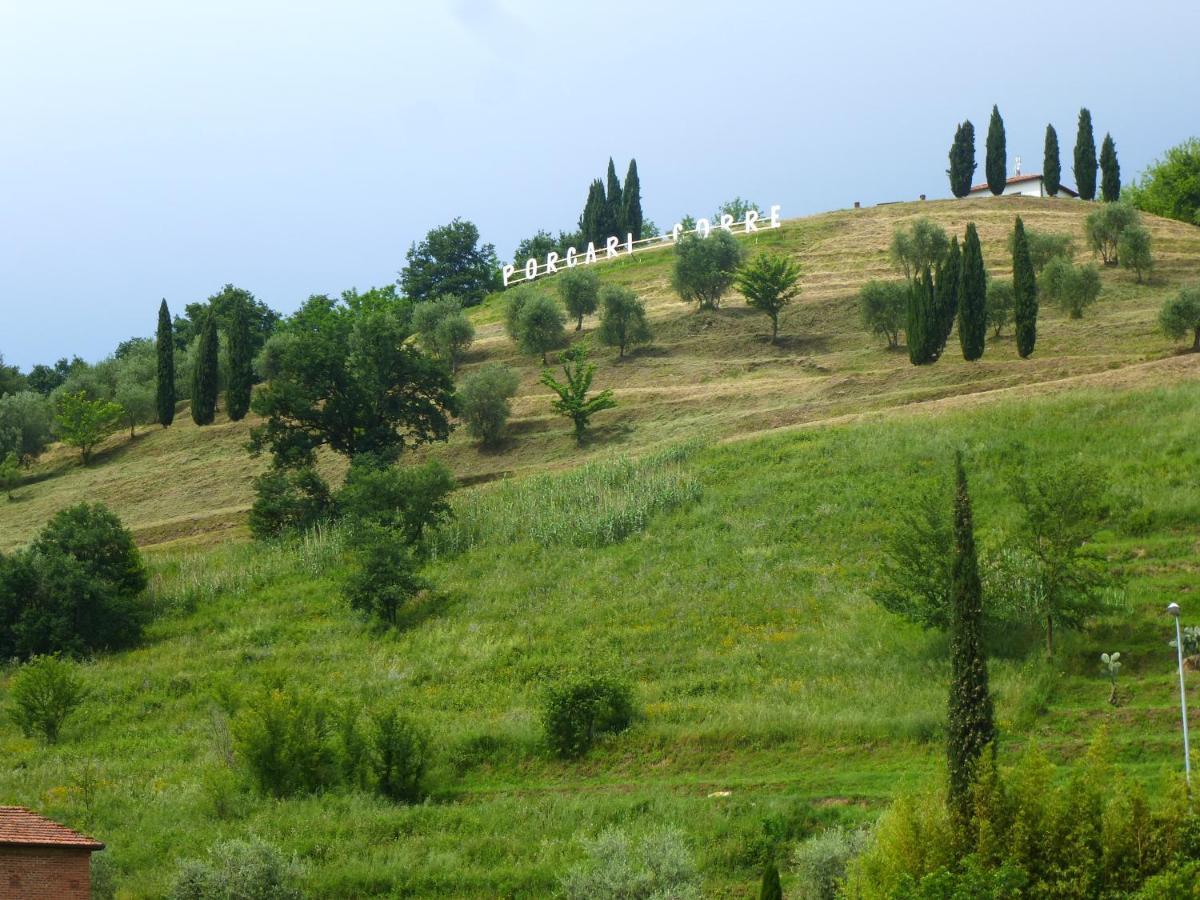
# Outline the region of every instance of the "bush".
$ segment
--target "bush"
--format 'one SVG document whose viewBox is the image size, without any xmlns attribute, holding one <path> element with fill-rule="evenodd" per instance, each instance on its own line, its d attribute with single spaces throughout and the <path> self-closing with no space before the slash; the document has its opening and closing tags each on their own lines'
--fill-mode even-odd
<svg viewBox="0 0 1200 900">
<path fill-rule="evenodd" d="M 327 709 L 315 698 L 277 689 L 257 695 L 234 719 L 233 731 L 237 753 L 245 763 L 260 790 L 275 797 L 283 797 L 312 792 L 337 784 L 339 774 L 332 744 L 333 724 Z"/>
<path fill-rule="evenodd" d="M 335 506 L 338 514 L 356 524 L 373 524 L 397 531 L 404 542 L 415 545 L 421 540 L 426 530 L 443 522 L 450 514 L 448 498 L 455 486 L 455 480 L 447 468 L 435 460 L 419 466 L 392 466 L 381 464 L 376 457 L 361 455 L 354 459 L 343 486 L 337 493 Z"/>
<path fill-rule="evenodd" d="M 459 390 L 460 411 L 469 433 L 486 446 L 494 446 L 503 438 L 508 418 L 511 414 L 510 400 L 517 392 L 519 381 L 517 373 L 501 364 L 490 363 L 473 373 L 464 380 Z"/>
<path fill-rule="evenodd" d="M 255 499 L 249 514 L 249 527 L 255 538 L 264 539 L 307 530 L 328 517 L 333 509 L 328 486 L 315 469 L 306 466 L 298 468 L 273 468 L 254 479 Z"/>
<path fill-rule="evenodd" d="M 399 625 L 401 612 L 427 585 L 418 575 L 418 565 L 411 546 L 398 539 L 395 533 L 378 526 L 368 526 L 361 531 L 356 539 L 356 565 L 346 580 L 343 592 L 352 608 L 376 619 L 388 628 Z"/>
<path fill-rule="evenodd" d="M 986 304 L 987 326 L 992 329 L 994 336 L 999 337 L 1003 328 L 1012 323 L 1015 304 L 1015 294 L 1012 281 L 1008 279 L 993 279 L 988 282 Z"/>
<path fill-rule="evenodd" d="M 1200 285 L 1193 285 L 1182 288 L 1176 296 L 1166 301 L 1160 312 L 1159 319 L 1160 327 L 1169 338 L 1175 339 L 1192 338 L 1192 351 L 1200 352 Z"/>
<path fill-rule="evenodd" d="M 124 527 L 119 518 L 102 504 L 81 503 L 58 512 L 40 532 L 32 547 L 35 553 L 61 552 L 78 561 L 90 577 L 103 581 L 123 594 L 134 595 L 144 590 L 148 583 L 148 575 L 131 533 Z"/>
<path fill-rule="evenodd" d="M 1026 228 L 1025 232 L 1030 258 L 1036 272 L 1040 273 L 1052 259 L 1059 258 L 1070 259 L 1073 254 L 1073 240 L 1069 234 L 1044 232 Z M 1015 234 L 1010 232 L 1008 239 L 1008 251 L 1010 258 L 1014 251 L 1014 242 Z"/>
<path fill-rule="evenodd" d="M 577 758 L 586 754 L 599 735 L 617 733 L 629 728 L 633 715 L 632 693 L 628 686 L 608 677 L 591 675 L 574 678 L 554 686 L 548 692 L 544 706 L 543 720 L 547 741 L 553 753 L 563 759 Z"/>
<path fill-rule="evenodd" d="M 1039 290 L 1045 299 L 1060 306 L 1073 319 L 1082 318 L 1084 309 L 1096 302 L 1101 290 L 1101 282 L 1098 268 L 1093 264 L 1076 266 L 1066 259 L 1061 257 L 1053 259 L 1046 267 L 1039 282 Z"/>
<path fill-rule="evenodd" d="M 701 310 L 718 308 L 722 297 L 733 285 L 737 271 L 743 260 L 745 253 L 743 246 L 727 231 L 716 229 L 707 237 L 703 238 L 695 234 L 688 235 L 679 240 L 675 247 L 676 258 L 671 285 L 685 303 L 697 302 Z"/>
<path fill-rule="evenodd" d="M 256 838 L 246 840 L 234 839 L 217 843 L 210 849 L 207 860 L 190 860 L 182 864 L 169 894 L 170 900 L 299 900 L 303 895 L 298 886 L 298 866 L 273 846 Z"/>
<path fill-rule="evenodd" d="M 1150 232 L 1144 226 L 1134 224 L 1125 228 L 1118 241 L 1118 254 L 1121 267 L 1134 270 L 1138 284 L 1147 276 L 1153 267 L 1153 261 Z"/>
<path fill-rule="evenodd" d="M 74 665 L 55 656 L 34 657 L 13 676 L 10 686 L 10 695 L 13 703 L 9 716 L 27 738 L 39 733 L 47 743 L 56 743 L 65 720 L 78 708 L 86 693 L 84 684 Z"/>
<path fill-rule="evenodd" d="M 635 844 L 622 830 L 610 826 L 593 839 L 581 839 L 588 858 L 572 868 L 562 880 L 565 897 L 569 900 L 700 900 L 702 881 L 681 833 L 673 829 L 663 829 L 649 833 Z"/>
<path fill-rule="evenodd" d="M 10 452 L 5 456 L 0 454 L 0 490 L 10 502 L 15 499 L 12 492 L 19 482 L 20 476 L 20 464 L 18 456 L 14 452 Z"/>
<path fill-rule="evenodd" d="M 0 396 L 0 459 L 13 452 L 22 462 L 27 462 L 36 457 L 45 449 L 51 438 L 52 411 L 48 399 L 32 390 Z"/>
<path fill-rule="evenodd" d="M 1117 265 L 1119 260 L 1118 249 L 1123 232 L 1129 227 L 1140 226 L 1141 220 L 1138 211 L 1127 203 L 1112 202 L 1102 204 L 1088 216 L 1085 222 L 1085 230 L 1090 247 L 1095 252 L 1099 253 L 1104 265 Z"/>
<path fill-rule="evenodd" d="M 866 848 L 869 835 L 866 831 L 837 827 L 829 829 L 798 845 L 793 854 L 793 865 L 800 880 L 799 891 L 796 896 L 802 900 L 836 900 L 848 863 Z"/>
<path fill-rule="evenodd" d="M 858 300 L 859 314 L 863 327 L 870 333 L 887 339 L 889 350 L 899 347 L 899 335 L 905 324 L 907 311 L 908 287 L 902 282 L 873 280 L 866 283 L 860 290 Z"/>
<path fill-rule="evenodd" d="M 411 803 L 419 802 L 423 796 L 423 782 L 427 766 L 428 744 L 426 737 L 393 707 L 370 713 L 369 746 L 369 760 L 376 790 L 381 794 L 395 801 Z"/>
</svg>

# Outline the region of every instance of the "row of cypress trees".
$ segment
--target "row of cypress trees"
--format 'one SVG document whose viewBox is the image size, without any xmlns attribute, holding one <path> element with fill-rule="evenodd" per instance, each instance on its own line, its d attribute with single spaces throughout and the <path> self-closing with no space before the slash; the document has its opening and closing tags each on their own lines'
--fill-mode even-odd
<svg viewBox="0 0 1200 900">
<path fill-rule="evenodd" d="M 1091 114 L 1087 108 L 1081 108 L 1072 165 L 1079 195 L 1084 200 L 1095 200 L 1097 187 L 1097 167 L 1101 172 L 1101 198 L 1107 202 L 1116 202 L 1120 195 L 1120 167 L 1112 135 L 1106 133 L 1098 160 Z M 960 199 L 971 191 L 971 182 L 975 169 L 974 126 L 967 120 L 958 125 L 949 155 L 950 167 L 947 171 L 952 193 Z M 987 135 L 985 169 L 987 185 L 993 194 L 998 195 L 1004 191 L 1007 178 L 1006 136 L 1003 119 L 994 104 Z M 1057 133 L 1052 124 L 1047 124 L 1044 145 L 1043 178 L 1046 189 L 1052 196 L 1057 194 L 1062 186 L 1060 153 Z"/>
<path fill-rule="evenodd" d="M 924 271 L 915 275 L 909 289 L 906 326 L 906 341 L 913 365 L 930 364 L 940 359 L 956 322 L 964 360 L 973 361 L 982 357 L 985 348 L 987 327 L 987 276 L 976 225 L 969 222 L 961 249 L 956 235 L 951 241 L 949 251 L 934 267 L 926 266 Z M 1014 285 L 1014 315 L 1017 347 L 1020 358 L 1028 358 L 1034 350 L 1038 309 L 1035 273 L 1022 220 L 1017 216 L 1014 227 L 1013 273 Z"/>
<path fill-rule="evenodd" d="M 244 298 L 236 297 L 231 303 L 226 332 L 228 347 L 229 368 L 226 387 L 226 411 L 231 421 L 242 420 L 249 410 L 253 378 L 252 343 L 250 333 L 250 311 Z M 217 316 L 210 305 L 201 328 L 195 357 L 193 361 L 191 411 L 193 421 L 198 425 L 208 425 L 214 421 L 219 390 L 219 345 Z M 175 346 L 172 321 L 167 302 L 164 298 L 159 307 L 156 337 L 157 365 L 156 403 L 159 423 L 165 428 L 173 423 L 177 399 L 175 385 Z"/>
<path fill-rule="evenodd" d="M 617 176 L 611 156 L 608 162 L 606 182 L 596 179 L 590 185 L 587 200 L 579 221 L 579 227 L 583 243 L 591 242 L 600 245 L 610 236 L 622 237 L 631 233 L 634 240 L 641 240 L 644 220 L 641 205 L 640 182 L 635 158 L 631 159 L 623 187 Z"/>
</svg>

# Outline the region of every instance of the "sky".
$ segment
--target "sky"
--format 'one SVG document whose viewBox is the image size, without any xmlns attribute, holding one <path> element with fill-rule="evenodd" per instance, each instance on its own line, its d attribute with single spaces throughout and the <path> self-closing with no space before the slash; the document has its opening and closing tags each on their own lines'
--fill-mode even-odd
<svg viewBox="0 0 1200 900">
<path fill-rule="evenodd" d="M 686 214 L 705 215 L 733 196 L 781 206 L 784 217 L 894 200 L 947 197 L 946 158 L 957 122 L 969 117 L 977 129 L 977 181 L 983 181 L 983 140 L 993 102 L 1005 118 L 1009 157 L 1023 156 L 1023 172 L 1040 171 L 1045 124 L 1058 129 L 1067 183 L 1079 106 L 1091 108 L 1098 142 L 1112 132 L 1126 182 L 1172 145 L 1198 133 L 1200 5 L 1188 0 L 1019 4 L 666 0 L 588 4 L 530 0 L 395 0 L 391 2 L 279 0 L 107 0 L 0 0 L 0 354 L 22 368 L 74 354 L 98 361 L 126 337 L 152 334 L 161 297 L 177 312 L 232 282 L 286 314 L 312 295 L 393 282 L 413 241 L 457 216 L 473 220 L 504 260 L 535 230 L 573 229 L 592 180 L 614 159 L 622 178 L 630 157 L 637 158 L 645 215 L 665 229 Z"/>
</svg>

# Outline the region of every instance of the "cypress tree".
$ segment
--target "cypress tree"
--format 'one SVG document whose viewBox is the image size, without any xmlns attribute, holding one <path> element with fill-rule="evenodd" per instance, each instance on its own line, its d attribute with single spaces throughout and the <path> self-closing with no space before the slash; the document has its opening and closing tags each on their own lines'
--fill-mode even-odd
<svg viewBox="0 0 1200 900">
<path fill-rule="evenodd" d="M 909 288 L 906 329 L 906 341 L 910 357 L 910 362 L 915 365 L 921 365 L 933 362 L 936 358 L 935 349 L 939 329 L 935 304 L 934 281 L 931 271 L 927 265 L 923 275 L 914 279 Z"/>
<path fill-rule="evenodd" d="M 973 175 L 976 169 L 973 124 L 967 119 L 957 127 L 949 155 L 950 167 L 947 171 L 953 195 L 958 198 L 966 197 L 970 192 Z"/>
<path fill-rule="evenodd" d="M 156 400 L 158 422 L 165 428 L 172 424 L 174 418 L 176 401 L 175 384 L 174 341 L 172 322 L 165 297 L 160 304 L 156 337 L 157 363 L 157 377 Z"/>
<path fill-rule="evenodd" d="M 1119 200 L 1120 194 L 1120 169 L 1115 146 L 1110 134 L 1106 133 L 1102 146 L 1099 161 L 1101 172 L 1101 189 L 1102 199 L 1106 202 L 1115 202 Z"/>
<path fill-rule="evenodd" d="M 244 296 L 238 294 L 231 304 L 227 336 L 228 344 L 229 366 L 226 394 L 226 408 L 231 421 L 239 421 L 245 416 L 249 408 L 253 381 L 251 336 L 248 304 Z"/>
<path fill-rule="evenodd" d="M 986 146 L 986 156 L 985 167 L 987 183 L 993 195 L 1001 195 L 1005 189 L 1007 168 L 1006 143 L 1004 124 L 997 107 L 994 105 L 989 125 Z"/>
<path fill-rule="evenodd" d="M 987 288 L 985 268 L 980 243 L 975 224 L 970 222 L 967 227 L 962 258 L 960 278 L 958 324 L 960 343 L 965 360 L 971 361 L 981 358 L 985 347 L 987 320 L 986 299 Z"/>
<path fill-rule="evenodd" d="M 983 602 L 973 529 L 971 502 L 960 450 L 955 459 L 956 487 L 954 505 L 954 558 L 951 577 L 950 641 L 951 673 L 947 742 L 950 809 L 960 824 L 969 820 L 972 805 L 971 790 L 976 764 L 982 752 L 994 740 L 993 706 L 988 687 L 987 665 L 981 646 Z"/>
<path fill-rule="evenodd" d="M 626 230 L 622 217 L 623 207 L 622 188 L 615 171 L 615 167 L 611 157 L 609 158 L 607 172 L 606 205 L 606 212 L 609 228 L 604 235 L 605 239 L 611 235 L 625 236 Z"/>
<path fill-rule="evenodd" d="M 218 389 L 218 343 L 216 317 L 210 307 L 201 330 L 193 374 L 191 409 L 194 422 L 201 426 L 210 424 L 214 421 Z"/>
<path fill-rule="evenodd" d="M 636 160 L 631 158 L 622 194 L 622 211 L 621 215 L 622 229 L 622 234 L 632 233 L 635 241 L 642 239 L 643 215 L 641 206 L 640 185 Z"/>
<path fill-rule="evenodd" d="M 1056 196 L 1061 186 L 1061 169 L 1059 145 L 1056 131 L 1052 124 L 1048 124 L 1045 133 L 1044 153 L 1043 176 L 1045 188 L 1051 196 Z"/>
<path fill-rule="evenodd" d="M 1077 136 L 1074 152 L 1074 171 L 1079 197 L 1085 200 L 1094 200 L 1096 193 L 1096 176 L 1097 162 L 1094 135 L 1090 111 L 1083 107 L 1079 114 Z"/>
<path fill-rule="evenodd" d="M 937 328 L 936 337 L 932 351 L 934 360 L 940 357 L 953 330 L 959 303 L 959 286 L 962 260 L 957 236 L 953 236 L 946 258 L 937 267 L 935 288 L 935 304 Z"/>
<path fill-rule="evenodd" d="M 778 868 L 772 860 L 767 865 L 764 872 L 760 890 L 760 900 L 783 900 L 782 888 Z"/>
<path fill-rule="evenodd" d="M 606 218 L 604 188 L 602 182 L 596 178 L 590 185 L 587 201 L 579 222 L 581 237 L 584 243 L 593 242 L 597 244 L 602 244 L 605 236 L 603 232 Z"/>
<path fill-rule="evenodd" d="M 1036 340 L 1038 305 L 1036 279 L 1022 220 L 1018 216 L 1015 223 L 1013 248 L 1014 322 L 1018 353 L 1021 358 L 1028 358 L 1033 352 Z"/>
</svg>

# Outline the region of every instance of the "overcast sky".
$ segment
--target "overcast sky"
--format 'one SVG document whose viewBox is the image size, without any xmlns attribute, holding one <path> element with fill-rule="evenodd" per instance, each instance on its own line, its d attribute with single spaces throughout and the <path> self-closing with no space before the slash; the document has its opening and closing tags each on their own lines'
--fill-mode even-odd
<svg viewBox="0 0 1200 900">
<path fill-rule="evenodd" d="M 1190 0 L 1034 4 L 791 2 L 464 0 L 409 2 L 210 0 L 204 2 L 0 0 L 0 354 L 23 368 L 73 353 L 99 360 L 124 337 L 151 334 L 160 297 L 176 311 L 233 281 L 285 313 L 311 295 L 392 282 L 411 242 L 458 215 L 474 220 L 504 260 L 532 231 L 573 227 L 593 177 L 601 176 L 611 154 L 622 176 L 631 155 L 638 159 L 645 215 L 665 227 L 687 213 L 704 215 L 733 195 L 782 206 L 785 217 L 880 201 L 947 196 L 946 156 L 957 121 L 968 117 L 976 124 L 980 182 L 984 135 L 993 101 L 1005 117 L 1010 159 L 1020 153 L 1024 171 L 1039 171 L 1046 122 L 1058 127 L 1067 183 L 1078 108 L 1091 107 L 1099 140 L 1112 131 L 1126 181 L 1169 146 L 1199 132 L 1200 5 Z"/>
</svg>

